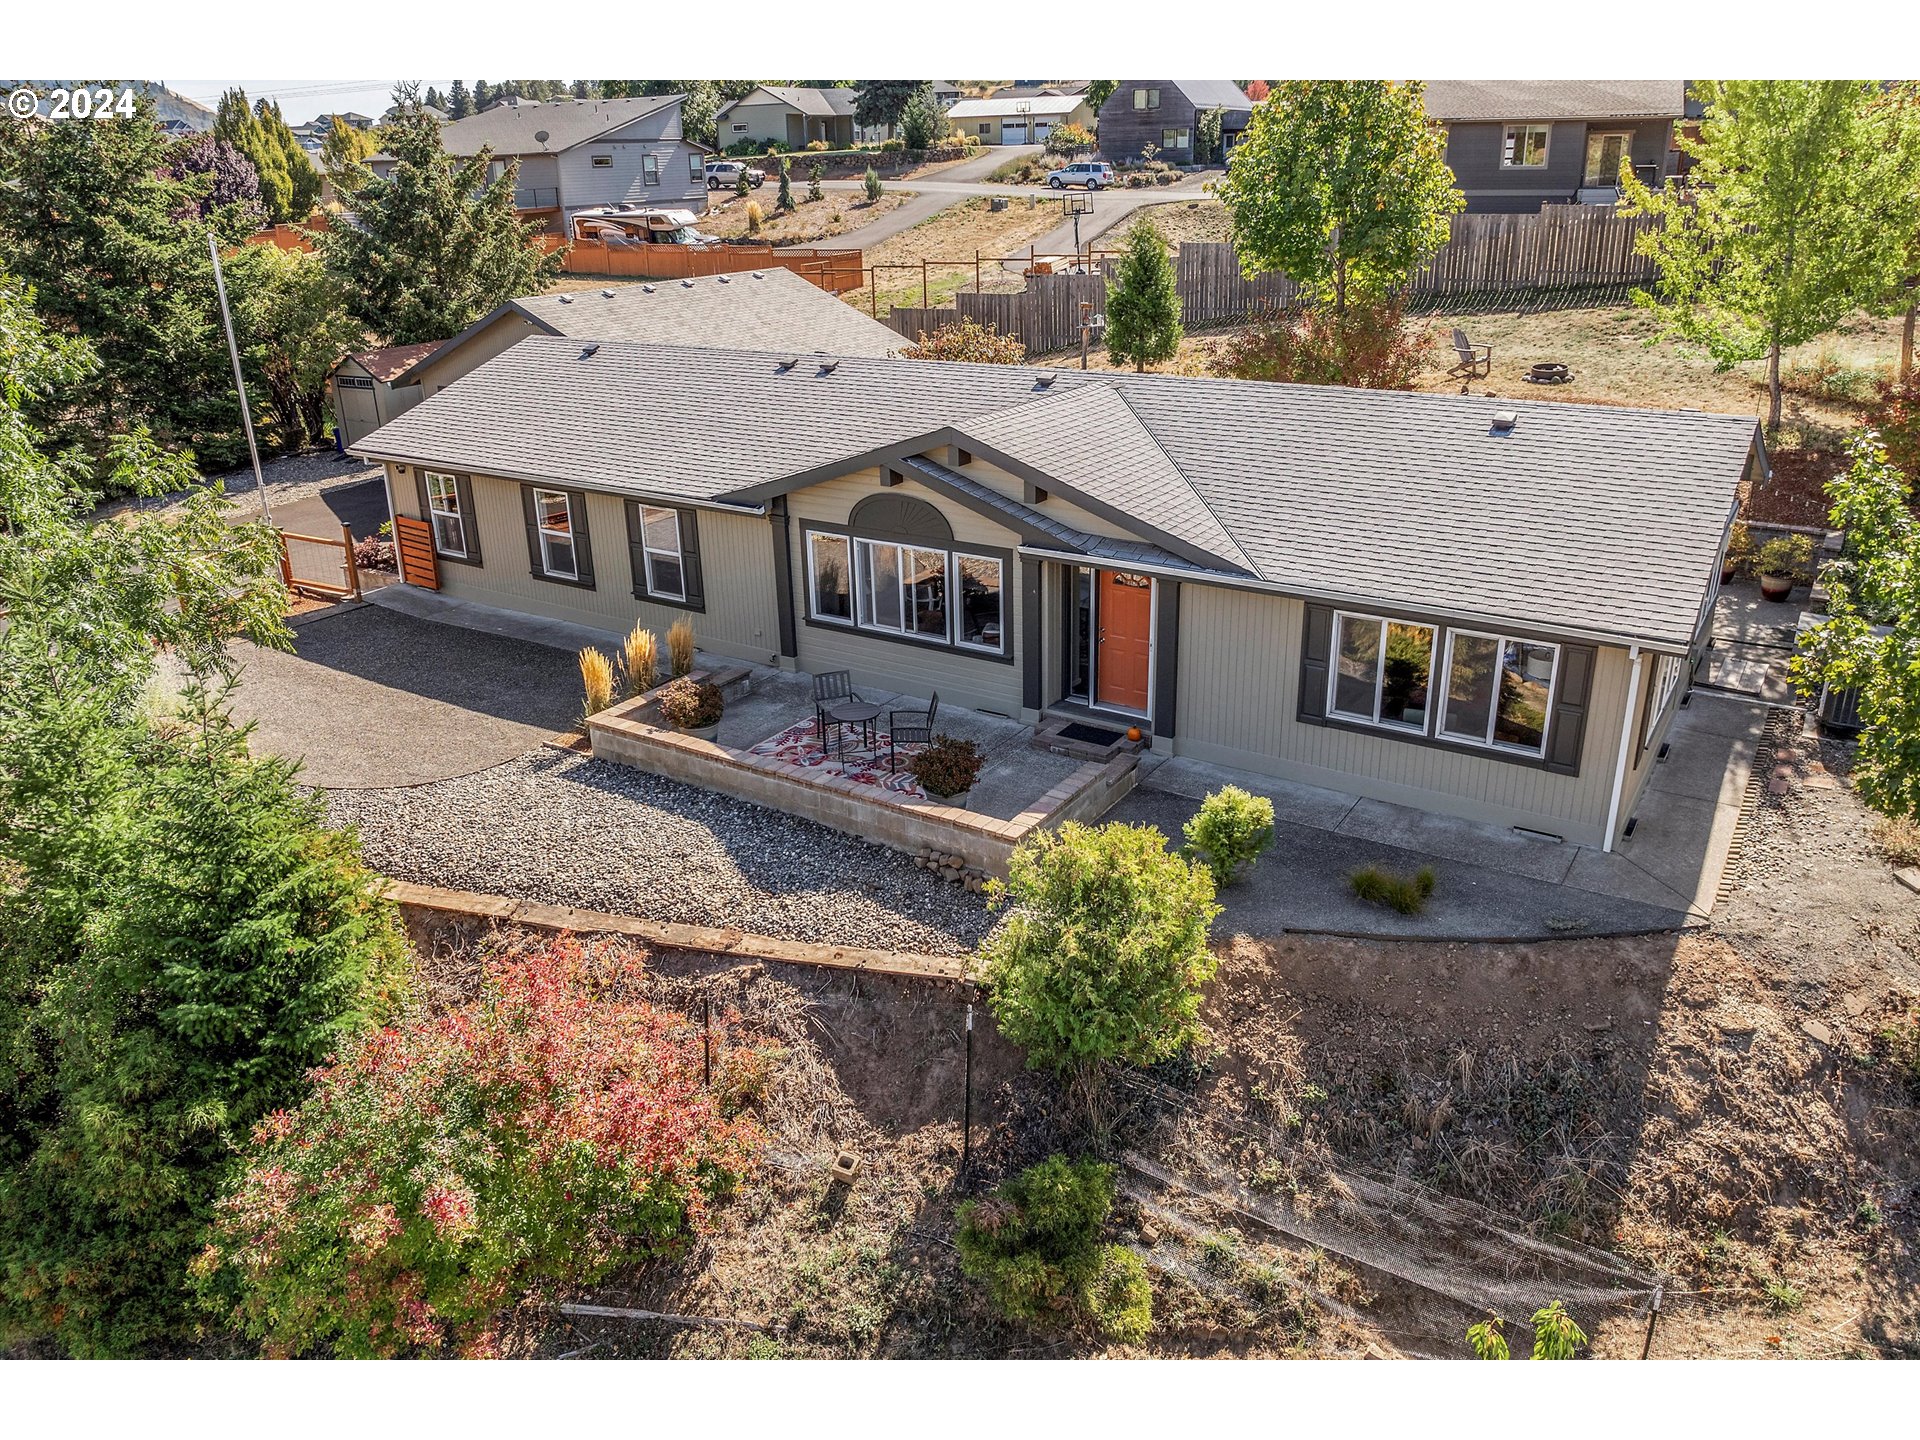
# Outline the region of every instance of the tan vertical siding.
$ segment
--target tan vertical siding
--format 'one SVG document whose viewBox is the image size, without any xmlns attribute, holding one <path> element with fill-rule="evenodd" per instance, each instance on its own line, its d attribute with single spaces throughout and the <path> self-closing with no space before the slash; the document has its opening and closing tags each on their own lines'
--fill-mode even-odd
<svg viewBox="0 0 1920 1440">
<path fill-rule="evenodd" d="M 1183 589 L 1175 753 L 1465 818 L 1540 830 L 1582 843 L 1599 844 L 1603 835 L 1628 672 L 1626 651 L 1609 647 L 1598 650 L 1579 775 L 1565 776 L 1481 756 L 1465 749 L 1417 744 L 1337 728 L 1302 724 L 1296 719 L 1304 604 L 1295 599 L 1188 583 Z"/>
<path fill-rule="evenodd" d="M 431 359 L 421 367 L 417 392 L 423 398 L 433 395 L 530 334 L 544 333 L 518 313 L 509 313 L 470 339 L 445 361 L 437 364 Z"/>
<path fill-rule="evenodd" d="M 1009 636 L 1015 663 L 888 640 L 861 631 L 807 623 L 805 530 L 808 520 L 844 526 L 854 505 L 880 490 L 878 469 L 867 469 L 800 490 L 790 496 L 800 669 L 811 672 L 844 669 L 852 671 L 855 684 L 923 696 L 938 691 L 943 701 L 1012 716 L 1020 714 L 1021 680 L 1018 662 L 1022 599 L 1017 558 L 1010 556 L 1003 577 L 1003 628 Z M 957 545 L 975 544 L 1010 552 L 1018 545 L 1018 535 L 908 479 L 898 490 L 933 505 L 949 520 Z"/>
</svg>

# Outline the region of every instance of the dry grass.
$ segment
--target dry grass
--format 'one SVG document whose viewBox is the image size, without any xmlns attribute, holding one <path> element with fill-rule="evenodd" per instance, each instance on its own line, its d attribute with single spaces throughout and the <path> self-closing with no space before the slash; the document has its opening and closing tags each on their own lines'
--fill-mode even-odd
<svg viewBox="0 0 1920 1440">
<path fill-rule="evenodd" d="M 1904 817 L 1884 817 L 1876 821 L 1873 834 L 1876 845 L 1888 862 L 1897 867 L 1920 866 L 1920 822 Z"/>
<path fill-rule="evenodd" d="M 1184 197 L 1176 201 L 1147 205 L 1120 220 L 1098 238 L 1109 248 L 1117 248 L 1126 230 L 1137 216 L 1145 216 L 1153 222 L 1170 245 L 1176 246 L 1183 242 L 1223 243 L 1232 240 L 1230 218 L 1225 205 L 1215 200 Z"/>
<path fill-rule="evenodd" d="M 612 660 L 597 648 L 589 647 L 579 652 L 578 662 L 583 682 L 585 701 L 585 712 L 590 715 L 605 709 L 611 704 L 614 680 Z"/>
<path fill-rule="evenodd" d="M 677 621 L 670 627 L 667 638 L 671 676 L 676 679 L 686 675 L 692 670 L 695 658 L 696 644 L 694 628 L 690 620 L 682 619 Z"/>
<path fill-rule="evenodd" d="M 626 637 L 623 646 L 625 666 L 631 693 L 637 695 L 653 688 L 658 678 L 659 642 L 654 632 L 637 623 Z"/>
<path fill-rule="evenodd" d="M 775 179 L 748 201 L 731 196 L 701 219 L 699 229 L 725 239 L 749 234 L 748 208 L 759 203 L 764 219 L 756 238 L 779 245 L 808 245 L 842 236 L 856 236 L 859 229 L 914 198 L 913 191 L 888 189 L 875 203 L 844 192 L 829 192 L 819 201 L 806 200 L 807 179 L 796 173 L 791 188 L 798 209 L 790 214 L 779 213 L 770 195 L 778 197 Z"/>
<path fill-rule="evenodd" d="M 987 198 L 970 198 L 946 208 L 923 223 L 875 245 L 865 252 L 868 266 L 912 264 L 914 269 L 881 270 L 879 277 L 878 314 L 885 315 L 896 306 L 944 305 L 957 291 L 975 286 L 975 252 L 987 257 L 1018 255 L 1061 222 L 1062 206 L 1036 197 L 1013 197 L 1006 211 L 992 212 Z M 1020 273 L 983 262 L 979 274 L 984 290 L 1019 290 L 1026 284 Z M 871 286 L 846 294 L 845 300 L 870 313 L 874 300 Z M 929 267 L 924 302 L 920 263 L 923 259 L 949 262 Z"/>
</svg>

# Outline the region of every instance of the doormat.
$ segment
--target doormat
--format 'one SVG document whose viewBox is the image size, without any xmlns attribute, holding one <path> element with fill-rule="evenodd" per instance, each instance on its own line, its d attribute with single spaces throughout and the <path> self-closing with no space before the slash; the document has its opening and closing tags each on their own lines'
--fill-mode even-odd
<svg viewBox="0 0 1920 1440">
<path fill-rule="evenodd" d="M 1057 732 L 1057 737 L 1091 745 L 1110 746 L 1122 741 L 1125 733 L 1075 721 L 1068 724 Z"/>
</svg>

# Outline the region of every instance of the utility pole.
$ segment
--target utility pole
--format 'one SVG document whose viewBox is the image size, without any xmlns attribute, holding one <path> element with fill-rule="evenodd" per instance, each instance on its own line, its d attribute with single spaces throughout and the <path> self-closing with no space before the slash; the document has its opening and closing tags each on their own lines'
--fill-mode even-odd
<svg viewBox="0 0 1920 1440">
<path fill-rule="evenodd" d="M 271 526 L 273 522 L 250 414 L 250 405 L 245 386 L 215 237 L 210 229 L 207 236 L 225 332 L 260 504 L 264 521 Z"/>
</svg>

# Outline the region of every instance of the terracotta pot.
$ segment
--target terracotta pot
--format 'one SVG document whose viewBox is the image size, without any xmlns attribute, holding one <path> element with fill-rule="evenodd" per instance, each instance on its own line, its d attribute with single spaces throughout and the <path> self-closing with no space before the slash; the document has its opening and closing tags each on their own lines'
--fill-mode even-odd
<svg viewBox="0 0 1920 1440">
<path fill-rule="evenodd" d="M 1787 600 L 1795 587 L 1794 577 L 1762 574 L 1759 579 L 1763 598 L 1768 600 L 1778 602 Z"/>
</svg>

